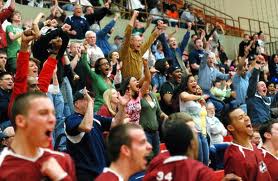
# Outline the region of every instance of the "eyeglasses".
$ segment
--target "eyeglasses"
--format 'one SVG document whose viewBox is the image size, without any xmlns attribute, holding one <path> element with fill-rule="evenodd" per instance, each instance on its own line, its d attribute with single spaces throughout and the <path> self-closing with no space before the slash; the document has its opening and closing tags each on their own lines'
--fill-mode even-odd
<svg viewBox="0 0 278 181">
<path fill-rule="evenodd" d="M 100 64 L 100 66 L 107 65 L 111 66 L 110 65 L 110 63 L 109 62 L 105 62 L 105 63 Z"/>
</svg>

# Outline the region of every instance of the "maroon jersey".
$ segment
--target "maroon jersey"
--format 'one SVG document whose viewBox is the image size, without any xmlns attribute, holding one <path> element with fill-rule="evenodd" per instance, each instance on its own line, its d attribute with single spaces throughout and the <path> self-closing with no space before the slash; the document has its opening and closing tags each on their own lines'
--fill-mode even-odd
<svg viewBox="0 0 278 181">
<path fill-rule="evenodd" d="M 247 181 L 271 181 L 271 177 L 270 176 L 266 165 L 264 161 L 263 160 L 262 155 L 260 151 L 256 146 L 252 145 L 253 149 L 250 149 L 234 143 L 232 143 L 227 149 L 225 153 L 224 160 L 224 168 L 225 174 L 233 173 L 242 178 L 242 180 Z"/>
<path fill-rule="evenodd" d="M 170 153 L 167 151 L 160 153 L 155 157 L 152 159 L 150 163 L 146 172 L 146 174 L 150 172 L 160 165 L 164 163 L 163 162 L 166 158 L 170 157 Z"/>
<path fill-rule="evenodd" d="M 6 147 L 0 155 L 0 181 L 5 181 L 3 180 L 12 181 L 20 181 L 25 180 L 32 181 L 49 180 L 49 178 L 42 175 L 41 171 L 42 163 L 49 159 L 51 157 L 55 158 L 60 165 L 68 175 L 62 180 L 69 181 L 76 180 L 75 175 L 75 170 L 73 162 L 69 155 L 51 150 L 47 149 L 40 148 L 38 156 L 35 158 L 29 158 L 19 155 L 15 153 L 11 150 Z"/>
<path fill-rule="evenodd" d="M 268 170 L 273 181 L 278 181 L 278 158 L 275 156 L 271 154 L 271 153 L 264 149 L 261 149 L 263 158 L 264 161 L 267 166 Z"/>
<path fill-rule="evenodd" d="M 215 180 L 215 175 L 213 171 L 212 170 L 201 163 L 195 160 L 187 158 L 186 156 L 171 156 L 163 161 L 163 163 L 159 165 L 154 169 L 150 172 L 146 174 L 143 180 L 144 181 L 198 181 L 210 181 Z"/>
<path fill-rule="evenodd" d="M 95 181 L 124 181 L 124 179 L 118 174 L 114 171 L 108 168 L 104 168 L 103 173 L 102 173 L 97 177 Z"/>
</svg>

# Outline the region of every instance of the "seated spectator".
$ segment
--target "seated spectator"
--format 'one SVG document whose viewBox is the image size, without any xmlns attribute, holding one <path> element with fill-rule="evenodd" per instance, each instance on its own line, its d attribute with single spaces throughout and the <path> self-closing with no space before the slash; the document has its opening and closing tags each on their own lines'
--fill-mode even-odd
<svg viewBox="0 0 278 181">
<path fill-rule="evenodd" d="M 252 144 L 258 147 L 259 149 L 261 147 L 262 143 L 261 139 L 262 141 L 258 128 L 253 127 L 255 128 L 253 128 L 254 132 L 253 130 L 253 135 L 251 139 L 251 144 Z"/>
<path fill-rule="evenodd" d="M 269 61 L 268 65 L 269 71 L 270 75 L 269 73 L 269 78 L 268 80 L 272 82 L 277 84 L 278 82 L 278 56 L 277 54 L 273 54 L 270 60 Z"/>
<path fill-rule="evenodd" d="M 12 73 L 14 74 L 16 70 L 16 66 L 17 52 L 19 51 L 20 47 L 20 38 L 22 34 L 23 31 L 21 27 L 21 13 L 18 11 L 14 11 L 8 21 L 12 23 L 6 27 L 7 48 L 7 56 L 8 58 L 6 66 L 7 71 Z"/>
<path fill-rule="evenodd" d="M 225 102 L 225 98 L 229 98 L 231 95 L 231 90 L 230 86 L 232 82 L 231 79 L 227 81 L 224 80 L 224 83 L 222 83 L 223 81 L 219 79 L 217 79 L 213 82 L 213 87 L 210 89 L 210 93 L 218 99 L 218 100 L 223 101 Z"/>
<path fill-rule="evenodd" d="M 216 116 L 215 118 L 215 108 L 213 104 L 214 103 L 208 102 L 206 106 L 207 114 L 207 129 L 210 140 L 209 156 L 211 161 L 210 168 L 211 166 L 214 170 L 223 169 L 224 167 L 223 162 L 225 150 L 228 146 L 228 144 L 227 143 L 223 143 L 223 137 L 227 135 L 227 131 L 224 126 Z"/>
<path fill-rule="evenodd" d="M 68 31 L 70 38 L 75 39 L 83 39 L 85 38 L 85 34 L 89 29 L 89 25 L 86 19 L 87 18 L 82 17 L 82 9 L 81 5 L 77 4 L 76 4 L 74 8 L 74 12 L 72 16 L 68 16 L 65 21 L 65 23 L 71 26 L 71 28 L 69 32 Z"/>
<path fill-rule="evenodd" d="M 1 1 L 0 4 L 1 4 L 0 9 L 1 10 L 0 13 L 0 41 L 1 39 L 0 44 L 0 49 L 5 49 L 7 46 L 6 34 L 2 27 L 2 23 L 10 17 L 15 9 L 15 1 L 13 0 L 11 0 L 11 3 L 9 7 L 4 9 L 2 9 L 2 8 L 4 1 Z"/>
<path fill-rule="evenodd" d="M 174 27 L 177 23 L 179 18 L 179 13 L 178 13 L 176 4 L 171 4 L 169 9 L 166 11 L 166 15 L 168 16 L 170 25 Z"/>
<path fill-rule="evenodd" d="M 158 42 L 156 46 L 156 50 L 154 55 L 156 60 L 160 60 L 165 58 L 165 57 L 162 44 L 160 43 L 162 42 Z"/>
<path fill-rule="evenodd" d="M 163 20 L 163 16 L 164 14 L 162 10 L 162 6 L 163 6 L 160 0 L 158 1 L 156 6 L 150 10 L 150 13 L 152 17 L 152 22 L 155 23 L 159 20 Z"/>
<path fill-rule="evenodd" d="M 103 94 L 104 103 L 100 108 L 97 113 L 99 115 L 106 117 L 114 117 L 116 114 L 118 108 L 117 108 L 119 103 L 118 92 L 114 89 L 107 89 Z"/>
<path fill-rule="evenodd" d="M 12 142 L 14 138 L 15 134 L 14 128 L 11 126 L 9 126 L 5 128 L 2 133 L 1 132 L 0 133 L 0 143 L 2 140 L 2 146 L 10 148 Z M 3 150 L 0 150 L 0 154 L 1 152 Z M 2 137 L 1 139 L 1 133 L 2 134 Z"/>
<path fill-rule="evenodd" d="M 187 9 L 183 11 L 180 18 L 182 19 L 180 20 L 185 20 L 183 21 L 194 23 L 196 21 L 196 17 L 194 15 L 195 12 L 194 11 L 193 6 L 189 4 L 187 7 Z"/>
</svg>

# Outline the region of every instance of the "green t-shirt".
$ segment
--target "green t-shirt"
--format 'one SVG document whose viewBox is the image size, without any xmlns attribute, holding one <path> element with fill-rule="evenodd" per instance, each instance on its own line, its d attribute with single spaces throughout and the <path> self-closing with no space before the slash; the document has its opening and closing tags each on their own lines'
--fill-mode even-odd
<svg viewBox="0 0 278 181">
<path fill-rule="evenodd" d="M 14 35 L 23 31 L 21 27 L 19 27 L 12 25 L 8 25 L 6 28 L 7 47 L 7 57 L 10 58 L 16 58 L 17 56 L 17 52 L 19 51 L 21 43 L 21 38 L 19 38 L 15 40 L 12 41 L 9 37 L 9 32 L 12 32 Z"/>
</svg>

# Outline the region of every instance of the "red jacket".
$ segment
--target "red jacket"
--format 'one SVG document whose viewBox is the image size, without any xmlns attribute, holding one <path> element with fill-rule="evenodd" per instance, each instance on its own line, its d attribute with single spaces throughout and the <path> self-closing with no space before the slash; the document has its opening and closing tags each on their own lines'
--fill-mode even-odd
<svg viewBox="0 0 278 181">
<path fill-rule="evenodd" d="M 6 34 L 4 30 L 2 28 L 2 24 L 6 19 L 10 17 L 14 10 L 10 7 L 6 8 L 8 9 L 3 9 L 0 13 L 0 49 L 3 48 L 7 47 Z"/>
</svg>

